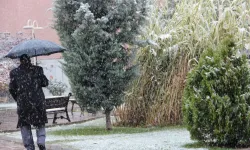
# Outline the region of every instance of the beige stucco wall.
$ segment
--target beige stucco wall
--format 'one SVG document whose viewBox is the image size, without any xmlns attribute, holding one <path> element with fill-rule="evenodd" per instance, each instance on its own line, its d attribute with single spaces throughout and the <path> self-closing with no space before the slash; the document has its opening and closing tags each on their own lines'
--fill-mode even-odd
<svg viewBox="0 0 250 150">
<path fill-rule="evenodd" d="M 39 26 L 44 27 L 45 27 L 52 23 L 51 18 L 52 20 L 52 12 L 47 10 L 52 7 L 52 1 L 54 0 L 1 0 L 0 3 L 0 32 L 8 32 L 16 34 L 14 33 L 21 31 L 26 32 L 30 32 L 30 30 L 24 30 L 23 27 L 27 24 L 27 20 L 31 19 L 32 20 L 37 20 Z M 46 28 L 42 30 L 37 30 L 35 31 L 36 37 L 37 38 L 50 40 L 59 43 L 58 38 L 56 34 L 56 31 L 49 27 Z"/>
<path fill-rule="evenodd" d="M 0 32 L 9 32 L 13 34 L 17 33 L 17 32 L 21 31 L 25 33 L 31 33 L 30 30 L 24 30 L 23 27 L 27 24 L 27 20 L 29 19 L 33 20 L 37 20 L 39 26 L 44 27 L 45 27 L 52 23 L 52 20 L 51 20 L 53 16 L 52 11 L 48 11 L 48 9 L 52 7 L 53 0 L 0 0 Z M 55 42 L 59 44 L 58 35 L 57 37 L 56 31 L 49 27 L 42 30 L 36 30 L 35 32 L 36 38 L 50 40 Z M 164 0 L 159 0 L 160 3 L 164 3 Z"/>
<path fill-rule="evenodd" d="M 53 14 L 48 9 L 52 7 L 53 0 L 0 0 L 0 32 L 8 32 L 12 34 L 16 34 L 18 32 L 23 32 L 26 36 L 31 36 L 31 30 L 29 29 L 23 29 L 29 19 L 33 21 L 35 20 L 37 21 L 39 26 L 44 28 L 45 29 L 39 30 L 35 30 L 35 36 L 38 40 L 39 39 L 49 40 L 57 43 L 60 44 L 59 39 L 57 35 L 55 30 L 51 28 Z M 56 58 L 60 57 L 60 55 L 56 54 L 45 58 Z"/>
</svg>

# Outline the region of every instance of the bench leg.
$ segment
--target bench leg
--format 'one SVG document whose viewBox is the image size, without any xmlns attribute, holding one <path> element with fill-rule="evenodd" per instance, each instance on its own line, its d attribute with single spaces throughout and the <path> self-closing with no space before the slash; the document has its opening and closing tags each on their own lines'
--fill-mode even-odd
<svg viewBox="0 0 250 150">
<path fill-rule="evenodd" d="M 56 123 L 57 115 L 56 111 L 54 114 L 53 123 L 54 125 Z"/>
<path fill-rule="evenodd" d="M 82 107 L 80 107 L 81 113 L 80 112 L 80 117 L 83 116 L 84 116 L 84 108 Z"/>
<path fill-rule="evenodd" d="M 68 111 L 66 109 L 66 116 L 67 118 L 66 119 L 70 122 L 71 122 L 68 114 Z"/>
<path fill-rule="evenodd" d="M 73 112 L 74 104 L 76 103 L 72 102 L 72 105 L 71 112 L 73 116 Z"/>
<path fill-rule="evenodd" d="M 82 111 L 81 110 L 80 117 L 83 116 L 84 116 L 84 112 Z"/>
</svg>

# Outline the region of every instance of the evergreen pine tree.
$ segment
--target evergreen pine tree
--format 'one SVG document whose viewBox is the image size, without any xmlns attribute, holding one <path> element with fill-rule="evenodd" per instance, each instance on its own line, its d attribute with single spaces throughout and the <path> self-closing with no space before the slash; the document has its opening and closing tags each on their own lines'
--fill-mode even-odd
<svg viewBox="0 0 250 150">
<path fill-rule="evenodd" d="M 67 48 L 68 52 L 64 53 L 64 69 L 69 78 L 73 92 L 77 98 L 81 107 L 86 107 L 96 110 L 103 108 L 106 115 L 106 128 L 111 130 L 111 125 L 110 114 L 114 107 L 120 105 L 122 102 L 123 93 L 129 82 L 135 75 L 135 68 L 132 63 L 133 55 L 135 51 L 135 46 L 136 37 L 140 32 L 141 26 L 145 22 L 148 3 L 147 0 L 65 0 L 56 0 L 54 4 L 54 15 L 56 19 L 54 27 L 57 31 L 63 46 Z"/>
</svg>

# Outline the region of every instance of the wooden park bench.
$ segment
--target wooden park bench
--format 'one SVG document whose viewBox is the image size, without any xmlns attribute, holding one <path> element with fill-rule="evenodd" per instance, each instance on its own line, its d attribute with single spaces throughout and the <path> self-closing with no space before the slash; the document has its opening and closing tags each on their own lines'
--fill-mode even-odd
<svg viewBox="0 0 250 150">
<path fill-rule="evenodd" d="M 59 118 L 63 119 L 67 119 L 70 123 L 71 122 L 68 114 L 68 109 L 67 111 L 68 103 L 71 95 L 72 95 L 70 92 L 68 96 L 58 96 L 46 97 L 46 113 L 49 114 L 54 114 L 54 117 L 52 118 L 47 118 L 49 119 L 53 119 L 53 124 L 55 124 L 57 119 Z M 58 112 L 59 113 L 66 113 L 66 117 L 61 115 L 62 116 L 57 117 Z"/>
</svg>

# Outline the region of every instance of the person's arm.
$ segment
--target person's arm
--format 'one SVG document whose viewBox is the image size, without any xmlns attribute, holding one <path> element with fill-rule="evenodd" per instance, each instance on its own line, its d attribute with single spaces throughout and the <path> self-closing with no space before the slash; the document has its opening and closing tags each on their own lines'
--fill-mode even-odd
<svg viewBox="0 0 250 150">
<path fill-rule="evenodd" d="M 15 77 L 12 71 L 10 73 L 10 80 L 9 87 L 9 91 L 14 100 L 16 101 L 17 95 L 17 87 Z"/>
<path fill-rule="evenodd" d="M 41 66 L 39 70 L 40 74 L 41 82 L 41 86 L 44 87 L 48 86 L 48 80 L 46 76 L 44 74 L 43 69 Z"/>
</svg>

